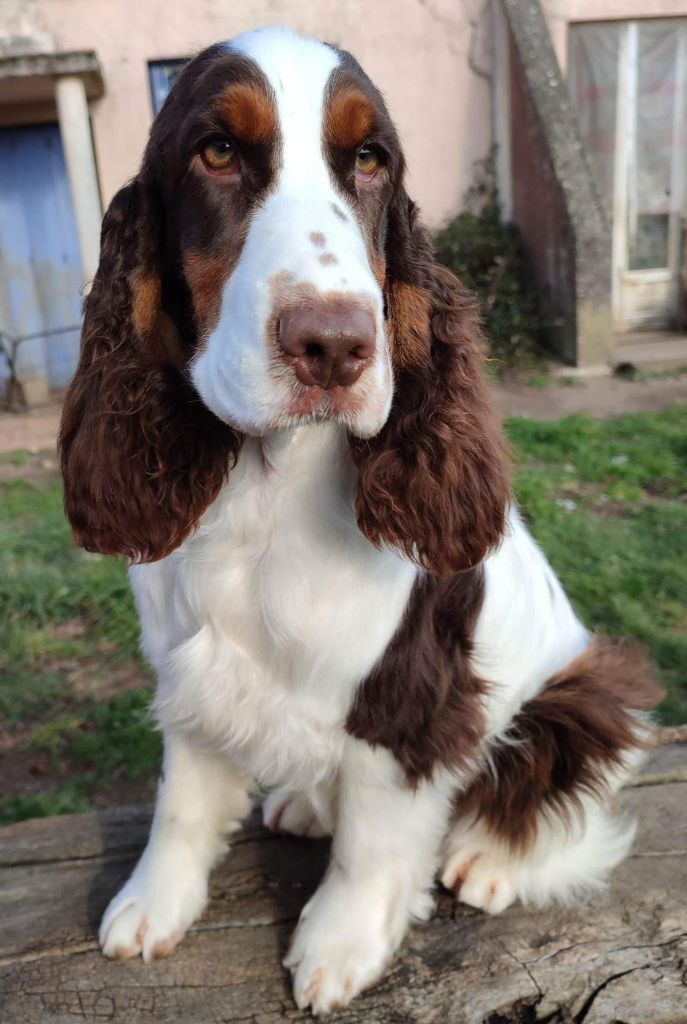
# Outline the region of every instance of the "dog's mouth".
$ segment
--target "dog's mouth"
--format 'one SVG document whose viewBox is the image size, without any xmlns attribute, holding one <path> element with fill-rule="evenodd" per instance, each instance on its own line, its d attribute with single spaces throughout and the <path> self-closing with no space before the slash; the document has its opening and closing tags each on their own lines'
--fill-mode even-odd
<svg viewBox="0 0 687 1024">
<path fill-rule="evenodd" d="M 392 385 L 390 365 L 386 359 L 375 369 L 371 362 L 354 385 L 323 388 L 317 385 L 306 386 L 290 377 L 288 396 L 276 418 L 275 428 L 290 427 L 312 423 L 333 422 L 343 426 L 353 435 L 363 438 L 372 436 L 380 431 L 389 413 L 392 394 Z"/>
<path fill-rule="evenodd" d="M 282 421 L 291 425 L 312 422 L 339 422 L 347 426 L 353 425 L 360 416 L 365 413 L 368 399 L 364 391 L 341 386 L 326 389 L 316 385 L 310 386 L 295 384 L 292 396 L 278 417 Z"/>
</svg>

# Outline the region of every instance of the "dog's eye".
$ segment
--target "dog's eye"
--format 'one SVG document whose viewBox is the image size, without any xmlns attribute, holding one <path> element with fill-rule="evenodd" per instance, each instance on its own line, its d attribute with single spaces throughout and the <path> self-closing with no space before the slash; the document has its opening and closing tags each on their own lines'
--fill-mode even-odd
<svg viewBox="0 0 687 1024">
<path fill-rule="evenodd" d="M 216 173 L 231 173 L 238 170 L 238 156 L 235 146 L 227 137 L 216 137 L 206 142 L 200 152 L 201 158 L 206 168 Z"/>
<path fill-rule="evenodd" d="M 379 151 L 370 144 L 365 143 L 357 150 L 355 170 L 357 178 L 362 181 L 369 181 L 375 176 L 381 164 L 381 159 Z"/>
</svg>

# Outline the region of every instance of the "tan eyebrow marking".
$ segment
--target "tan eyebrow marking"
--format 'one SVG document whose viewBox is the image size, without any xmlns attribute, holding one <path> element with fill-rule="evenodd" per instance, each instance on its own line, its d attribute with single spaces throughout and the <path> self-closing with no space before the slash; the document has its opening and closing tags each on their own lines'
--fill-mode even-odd
<svg viewBox="0 0 687 1024">
<path fill-rule="evenodd" d="M 239 255 L 230 260 L 225 253 L 207 254 L 196 248 L 185 251 L 182 257 L 182 264 L 185 276 L 191 291 L 192 301 L 195 315 L 199 323 L 205 328 L 215 323 L 219 316 L 221 308 L 222 289 Z"/>
<path fill-rule="evenodd" d="M 310 233 L 309 237 L 314 246 L 321 248 L 325 247 L 326 242 L 326 238 L 323 232 L 318 231 L 314 231 Z"/>
<path fill-rule="evenodd" d="M 401 369 L 421 365 L 428 356 L 430 345 L 431 304 L 428 291 L 424 288 L 398 281 L 390 281 L 389 288 L 391 299 L 389 303 L 390 316 L 388 322 L 394 361 Z"/>
<path fill-rule="evenodd" d="M 320 264 L 325 265 L 334 265 L 339 263 L 338 258 L 332 253 L 324 253 L 319 256 L 319 260 Z"/>
<path fill-rule="evenodd" d="M 132 316 L 135 328 L 141 334 L 146 334 L 153 330 L 156 322 L 160 301 L 161 284 L 157 276 L 150 274 L 135 274 L 131 283 L 132 295 Z"/>
<path fill-rule="evenodd" d="M 277 116 L 269 95 L 255 83 L 237 83 L 228 86 L 220 100 L 218 110 L 233 134 L 238 140 L 246 142 L 264 142 L 275 135 L 278 130 Z"/>
<path fill-rule="evenodd" d="M 365 94 L 354 86 L 347 86 L 334 93 L 331 98 L 325 117 L 325 133 L 328 141 L 336 147 L 351 149 L 362 144 L 376 126 L 376 114 L 371 102 Z"/>
</svg>

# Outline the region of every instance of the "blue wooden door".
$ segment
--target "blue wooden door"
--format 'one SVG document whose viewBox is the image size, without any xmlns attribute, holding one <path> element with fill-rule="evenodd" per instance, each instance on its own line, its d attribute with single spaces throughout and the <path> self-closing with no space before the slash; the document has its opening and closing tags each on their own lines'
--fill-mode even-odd
<svg viewBox="0 0 687 1024">
<path fill-rule="evenodd" d="M 0 130 L 0 329 L 13 336 L 41 335 L 20 345 L 18 364 L 20 377 L 45 376 L 51 387 L 64 388 L 74 371 L 78 354 L 79 332 L 74 330 L 60 334 L 40 334 L 80 324 L 81 317 L 82 266 L 69 186 L 59 130 L 55 124 Z M 7 374 L 3 359 L 0 376 Z"/>
</svg>

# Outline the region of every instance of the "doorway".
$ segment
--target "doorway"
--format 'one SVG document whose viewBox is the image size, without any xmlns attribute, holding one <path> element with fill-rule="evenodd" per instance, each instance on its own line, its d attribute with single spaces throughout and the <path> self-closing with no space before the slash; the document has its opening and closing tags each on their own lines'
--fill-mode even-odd
<svg viewBox="0 0 687 1024">
<path fill-rule="evenodd" d="M 18 370 L 21 378 L 44 378 L 50 388 L 63 389 L 73 374 L 78 359 L 82 269 L 78 239 L 59 128 L 56 124 L 0 129 L 0 330 L 9 338 L 26 338 L 17 349 Z M 4 361 L 0 359 L 0 381 L 9 373 Z"/>
<path fill-rule="evenodd" d="M 623 332 L 675 327 L 679 313 L 684 227 L 687 210 L 687 19 L 650 20 L 576 25 L 571 27 L 569 84 L 572 101 L 577 111 L 583 143 L 608 215 L 613 239 L 613 307 L 615 330 Z"/>
</svg>

